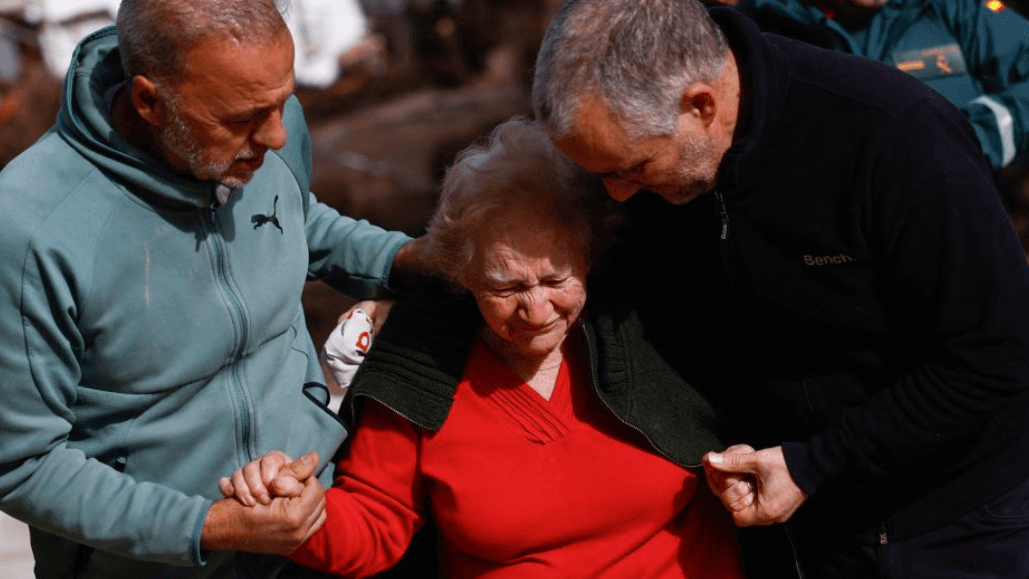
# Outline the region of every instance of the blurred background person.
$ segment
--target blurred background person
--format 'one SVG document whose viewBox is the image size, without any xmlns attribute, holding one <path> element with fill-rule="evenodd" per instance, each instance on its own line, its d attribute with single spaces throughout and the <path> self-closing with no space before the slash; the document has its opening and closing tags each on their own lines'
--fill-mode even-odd
<svg viewBox="0 0 1029 579">
<path fill-rule="evenodd" d="M 1024 183 L 1029 139 L 1029 20 L 1000 0 L 724 0 L 756 21 L 762 29 L 824 47 L 884 62 L 915 77 L 945 96 L 964 113 L 971 123 L 1007 203 L 1024 246 L 1029 242 L 1029 190 Z"/>
</svg>

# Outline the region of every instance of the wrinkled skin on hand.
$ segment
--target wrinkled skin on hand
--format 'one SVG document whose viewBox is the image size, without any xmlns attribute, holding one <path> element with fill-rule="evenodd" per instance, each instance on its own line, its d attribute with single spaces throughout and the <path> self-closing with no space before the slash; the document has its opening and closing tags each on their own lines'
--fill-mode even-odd
<svg viewBox="0 0 1029 579">
<path fill-rule="evenodd" d="M 283 452 L 275 450 L 265 454 L 237 470 L 230 476 L 219 480 L 219 488 L 225 498 L 233 497 L 245 506 L 254 506 L 259 504 L 269 505 L 274 497 L 294 498 L 300 495 L 304 487 L 304 480 L 313 475 L 313 471 L 306 477 L 300 478 L 306 472 L 304 460 L 313 460 L 317 465 L 317 454 L 310 453 L 295 461 Z"/>
<path fill-rule="evenodd" d="M 201 539 L 201 548 L 208 550 L 232 550 L 288 556 L 323 526 L 326 519 L 324 491 L 314 473 L 318 460 L 317 453 L 310 453 L 295 461 L 290 461 L 274 469 L 275 473 L 263 487 L 266 493 L 263 501 L 255 500 L 242 471 L 250 467 L 250 479 L 261 480 L 261 462 L 268 457 L 266 468 L 270 474 L 274 463 L 288 457 L 281 453 L 274 458 L 269 458 L 270 453 L 251 463 L 233 475 L 233 479 L 222 479 L 218 484 L 226 498 L 213 503 L 205 521 Z M 246 485 L 249 501 L 245 502 L 234 495 L 235 491 Z M 238 473 L 239 486 L 232 485 Z M 276 478 L 283 478 L 282 484 L 277 482 Z M 276 491 L 286 491 L 279 496 Z"/>
</svg>

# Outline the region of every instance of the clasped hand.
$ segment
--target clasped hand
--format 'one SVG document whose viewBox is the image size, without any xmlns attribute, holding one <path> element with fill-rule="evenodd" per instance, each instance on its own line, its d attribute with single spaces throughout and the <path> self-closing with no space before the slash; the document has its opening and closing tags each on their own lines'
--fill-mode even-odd
<svg viewBox="0 0 1029 579">
<path fill-rule="evenodd" d="M 258 504 L 269 505 L 274 498 L 298 498 L 304 491 L 305 481 L 313 479 L 313 469 L 309 468 L 311 464 L 317 465 L 318 457 L 317 453 L 308 453 L 295 461 L 283 452 L 276 450 L 267 453 L 236 470 L 231 476 L 220 479 L 218 483 L 219 489 L 225 498 L 234 498 L 243 504 L 252 507 Z"/>
<path fill-rule="evenodd" d="M 730 512 L 737 526 L 768 525 L 787 521 L 809 496 L 795 482 L 789 472 L 781 446 L 757 451 L 748 445 L 735 445 L 720 453 L 707 453 L 703 458 L 703 464 L 710 489 Z"/>
<path fill-rule="evenodd" d="M 202 548 L 210 550 L 234 550 L 288 556 L 323 526 L 326 519 L 324 490 L 314 473 L 318 463 L 318 453 L 309 453 L 294 461 L 282 452 L 272 451 L 253 461 L 218 483 L 219 488 L 225 498 L 214 503 L 209 512 L 203 529 Z"/>
</svg>

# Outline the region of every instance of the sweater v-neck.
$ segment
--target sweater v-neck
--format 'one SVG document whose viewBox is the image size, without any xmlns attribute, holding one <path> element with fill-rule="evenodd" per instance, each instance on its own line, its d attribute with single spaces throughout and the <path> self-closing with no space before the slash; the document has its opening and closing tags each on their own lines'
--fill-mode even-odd
<svg viewBox="0 0 1029 579">
<path fill-rule="evenodd" d="M 558 440 L 570 432 L 575 421 L 571 420 L 573 409 L 571 390 L 572 373 L 567 355 L 562 361 L 551 398 L 547 400 L 504 364 L 496 354 L 479 339 L 472 347 L 465 373 L 464 379 L 479 396 L 487 401 L 503 416 L 519 425 L 531 441 L 542 444 Z"/>
</svg>

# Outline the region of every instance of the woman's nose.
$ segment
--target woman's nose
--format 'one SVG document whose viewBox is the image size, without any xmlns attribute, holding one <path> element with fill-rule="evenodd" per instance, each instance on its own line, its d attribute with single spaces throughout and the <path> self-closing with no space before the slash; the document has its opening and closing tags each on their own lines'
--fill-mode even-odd
<svg viewBox="0 0 1029 579">
<path fill-rule="evenodd" d="M 550 319 L 553 308 L 550 302 L 546 297 L 545 293 L 538 288 L 527 295 L 520 308 L 520 313 L 522 318 L 528 325 L 541 326 L 547 323 Z"/>
</svg>

